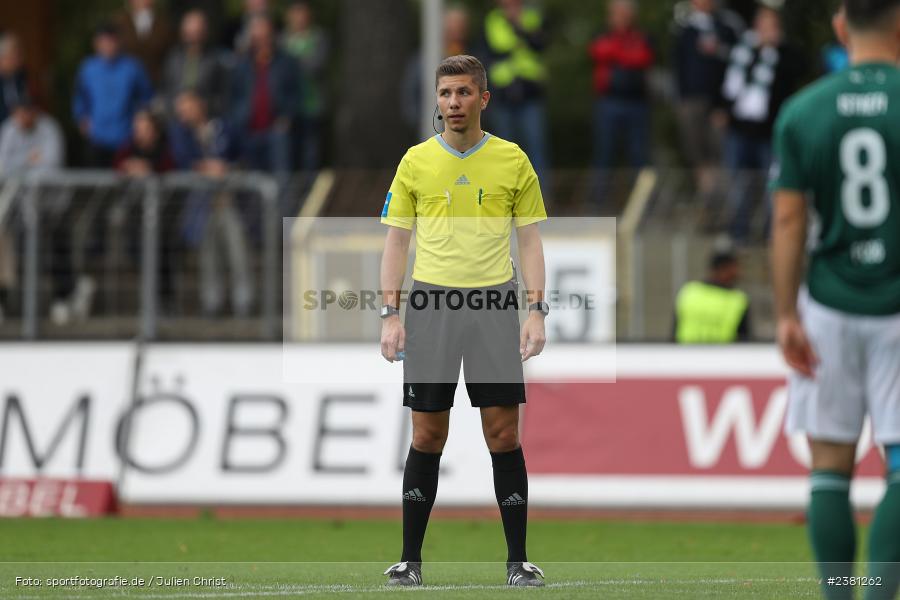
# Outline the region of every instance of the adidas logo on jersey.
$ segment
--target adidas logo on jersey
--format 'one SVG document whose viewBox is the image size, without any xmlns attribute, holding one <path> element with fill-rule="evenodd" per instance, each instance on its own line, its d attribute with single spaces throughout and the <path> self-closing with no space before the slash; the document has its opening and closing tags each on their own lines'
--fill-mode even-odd
<svg viewBox="0 0 900 600">
<path fill-rule="evenodd" d="M 422 494 L 418 488 L 414 488 L 414 489 L 407 492 L 403 495 L 403 499 L 413 501 L 420 502 L 424 502 L 428 499 Z"/>
<path fill-rule="evenodd" d="M 470 185 L 470 182 L 464 174 L 459 176 L 459 178 L 455 181 L 455 185 Z"/>
<path fill-rule="evenodd" d="M 509 497 L 505 500 L 501 502 L 501 506 L 512 506 L 523 505 L 526 503 L 525 499 L 521 497 L 518 493 L 515 493 Z"/>
</svg>

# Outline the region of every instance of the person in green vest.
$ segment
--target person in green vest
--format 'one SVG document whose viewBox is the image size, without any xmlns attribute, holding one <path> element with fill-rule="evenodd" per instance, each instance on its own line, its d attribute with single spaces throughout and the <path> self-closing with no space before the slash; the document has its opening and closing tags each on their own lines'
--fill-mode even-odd
<svg viewBox="0 0 900 600">
<path fill-rule="evenodd" d="M 544 93 L 546 69 L 542 55 L 546 45 L 545 22 L 540 9 L 523 5 L 523 0 L 498 0 L 498 6 L 487 14 L 484 24 L 484 34 L 487 53 L 488 76 L 492 91 L 492 112 L 489 123 L 493 134 L 521 145 L 529 157 L 545 191 L 551 188 L 547 171 L 549 164 L 547 145 Z"/>
<path fill-rule="evenodd" d="M 703 281 L 690 281 L 681 288 L 677 296 L 675 309 L 674 338 L 677 343 L 690 344 L 716 344 L 750 340 L 749 300 L 746 294 L 735 287 L 740 275 L 740 266 L 737 258 L 732 252 L 718 251 L 711 256 L 708 278 Z"/>
</svg>

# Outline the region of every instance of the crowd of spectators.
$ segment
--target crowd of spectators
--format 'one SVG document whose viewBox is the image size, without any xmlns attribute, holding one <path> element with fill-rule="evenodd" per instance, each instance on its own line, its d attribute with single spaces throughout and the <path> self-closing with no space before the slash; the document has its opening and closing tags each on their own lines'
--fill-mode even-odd
<svg viewBox="0 0 900 600">
<path fill-rule="evenodd" d="M 98 168 L 110 168 L 117 164 L 117 154 L 133 144 L 135 115 L 145 110 L 161 123 L 163 133 L 176 118 L 175 104 L 182 93 L 190 92 L 202 98 L 210 114 L 228 121 L 241 143 L 239 159 L 250 168 L 266 169 L 281 176 L 297 168 L 312 170 L 320 166 L 321 122 L 325 99 L 323 76 L 330 50 L 327 33 L 315 23 L 313 12 L 306 2 L 294 2 L 286 8 L 284 29 L 280 34 L 266 0 L 245 0 L 241 18 L 225 27 L 227 44 L 216 44 L 210 34 L 207 14 L 198 9 L 187 10 L 176 30 L 152 0 L 127 0 L 126 8 L 95 29 L 92 40 L 93 54 L 83 59 L 75 75 L 72 97 L 72 116 L 83 138 L 83 165 Z M 0 39 L 0 122 L 5 121 L 21 97 L 28 96 L 32 87 L 23 65 L 21 46 L 15 34 L 7 31 Z"/>
<path fill-rule="evenodd" d="M 285 190 L 291 171 L 312 171 L 320 167 L 322 122 L 326 99 L 324 75 L 331 48 L 326 31 L 316 24 L 313 11 L 305 1 L 291 2 L 284 13 L 285 23 L 280 33 L 267 0 L 245 0 L 241 16 L 225 26 L 221 43 L 211 35 L 208 15 L 196 8 L 184 12 L 176 29 L 154 0 L 127 0 L 123 9 L 95 28 L 91 37 L 93 53 L 82 60 L 74 76 L 70 114 L 82 139 L 76 144 L 81 166 L 117 171 L 132 178 L 186 169 L 215 179 L 237 168 L 268 171 L 278 179 L 280 210 L 286 216 L 294 209 Z M 197 249 L 201 283 L 200 297 L 204 315 L 220 314 L 224 303 L 222 262 L 228 265 L 232 281 L 231 308 L 236 315 L 249 315 L 254 297 L 249 260 L 247 220 L 237 213 L 232 198 L 223 193 L 195 192 L 178 205 L 177 214 L 166 214 L 160 281 L 164 304 L 172 289 L 172 255 L 180 249 Z M 65 166 L 65 143 L 58 120 L 39 108 L 35 82 L 25 70 L 21 43 L 14 32 L 4 32 L 0 44 L 0 176 Z M 54 231 L 49 247 L 54 259 L 51 316 L 61 324 L 88 310 L 95 287 L 91 278 L 83 276 L 83 258 L 90 242 L 80 241 L 73 226 L 69 231 Z M 0 185 L 0 311 L 18 278 L 16 246 L 22 244 L 10 232 L 14 201 L 21 188 Z M 63 206 L 57 209 L 63 220 L 84 220 L 86 211 Z M 120 218 L 121 210 L 106 206 L 90 213 L 97 220 Z M 52 229 L 53 214 L 43 220 Z M 90 225 L 91 232 L 103 227 Z"/>
<path fill-rule="evenodd" d="M 764 181 L 771 159 L 770 145 L 774 120 L 782 103 L 803 84 L 807 66 L 802 53 L 790 43 L 782 28 L 783 0 L 758 0 L 750 26 L 718 0 L 682 0 L 674 4 L 669 49 L 672 94 L 657 94 L 669 101 L 677 124 L 681 159 L 688 168 L 697 206 L 707 229 L 726 232 L 737 246 L 751 241 L 751 221 L 756 213 L 767 212 Z M 492 104 L 484 116 L 487 130 L 522 145 L 539 175 L 547 200 L 552 202 L 551 155 L 547 132 L 546 102 L 548 30 L 540 5 L 517 0 L 498 0 L 480 24 L 472 24 L 469 14 L 459 6 L 451 6 L 444 15 L 445 55 L 468 52 L 481 58 L 487 69 Z M 594 94 L 591 131 L 594 178 L 587 210 L 593 213 L 607 211 L 613 176 L 623 169 L 637 170 L 654 162 L 651 138 L 654 96 L 651 75 L 661 67 L 662 43 L 638 26 L 641 5 L 635 0 L 607 0 L 605 26 L 586 46 Z M 417 54 L 408 64 L 404 80 L 405 118 L 411 127 L 419 122 L 420 58 Z M 846 53 L 839 45 L 823 48 L 823 72 L 846 67 Z"/>
<path fill-rule="evenodd" d="M 802 85 L 806 66 L 800 52 L 790 43 L 783 30 L 780 0 L 759 0 L 752 24 L 748 29 L 736 14 L 724 9 L 714 0 L 688 0 L 676 4 L 672 32 L 672 68 L 675 96 L 674 112 L 678 123 L 681 155 L 690 169 L 698 201 L 709 229 L 726 231 L 737 246 L 749 242 L 751 219 L 760 207 L 768 215 L 765 180 L 771 161 L 771 137 L 775 118 L 782 103 Z M 646 108 L 646 75 L 655 61 L 652 43 L 634 27 L 636 5 L 633 0 L 618 0 L 610 3 L 611 32 L 599 38 L 591 48 L 599 107 L 595 123 L 595 141 L 601 168 L 609 167 L 609 149 L 617 128 L 609 124 L 611 111 L 617 111 L 616 120 L 629 122 L 629 159 L 632 167 L 643 166 L 649 159 L 647 131 L 651 113 Z M 608 76 L 612 89 L 620 93 L 603 92 L 603 84 Z"/>
<path fill-rule="evenodd" d="M 217 178 L 238 167 L 273 173 L 283 191 L 292 172 L 317 170 L 322 164 L 322 141 L 329 103 L 326 79 L 331 50 L 330 38 L 305 0 L 285 4 L 278 24 L 268 0 L 244 0 L 241 13 L 212 35 L 208 16 L 199 8 L 185 11 L 176 27 L 153 0 L 126 0 L 123 9 L 93 31 L 93 53 L 82 61 L 73 80 L 71 113 L 80 135 L 82 164 L 138 177 L 178 169 Z M 596 180 L 589 209 L 599 210 L 608 196 L 610 174 L 621 168 L 638 169 L 655 161 L 651 139 L 654 100 L 668 98 L 678 127 L 681 160 L 688 166 L 698 207 L 708 210 L 710 229 L 725 231 L 739 244 L 748 241 L 750 216 L 763 206 L 773 123 L 782 102 L 802 84 L 806 66 L 803 56 L 787 40 L 781 24 L 783 0 L 757 0 L 756 13 L 749 27 L 718 0 L 681 0 L 675 3 L 668 44 L 672 95 L 659 95 L 649 79 L 660 66 L 663 43 L 639 27 L 641 5 L 635 0 L 607 0 L 604 26 L 584 47 L 594 91 L 591 132 Z M 462 6 L 449 4 L 444 18 L 445 54 L 471 53 L 486 64 L 492 97 L 485 125 L 490 132 L 521 144 L 537 170 L 548 201 L 552 201 L 551 158 L 546 115 L 548 25 L 539 3 L 497 0 L 479 23 Z M 225 295 L 218 273 L 222 254 L 232 276 L 231 308 L 243 315 L 254 301 L 246 257 L 249 232 L 228 198 L 196 193 L 187 198 L 172 234 L 183 246 L 199 250 L 204 312 L 221 313 Z M 64 143 L 57 120 L 38 107 L 17 36 L 9 31 L 0 37 L 0 175 L 66 165 Z M 417 53 L 408 63 L 401 87 L 403 114 L 411 129 L 419 127 L 421 59 Z M 12 192 L 0 192 L 0 307 L 15 278 L 12 244 L 4 229 Z M 822 72 L 846 67 L 846 52 L 837 45 L 822 48 Z M 281 213 L 289 217 L 296 209 L 282 192 Z"/>
</svg>

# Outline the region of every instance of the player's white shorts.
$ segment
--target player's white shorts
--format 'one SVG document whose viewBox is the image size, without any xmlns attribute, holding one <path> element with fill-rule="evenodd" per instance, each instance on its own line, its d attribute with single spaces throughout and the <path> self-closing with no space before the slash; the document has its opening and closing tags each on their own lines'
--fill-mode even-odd
<svg viewBox="0 0 900 600">
<path fill-rule="evenodd" d="M 805 292 L 800 295 L 799 308 L 804 327 L 819 360 L 815 379 L 808 379 L 793 371 L 789 377 L 789 403 L 786 422 L 787 433 L 805 432 L 812 439 L 852 444 L 859 438 L 866 414 L 871 416 L 875 443 L 882 444 L 900 444 L 900 315 L 872 317 L 848 314 L 824 306 L 814 300 Z"/>
</svg>

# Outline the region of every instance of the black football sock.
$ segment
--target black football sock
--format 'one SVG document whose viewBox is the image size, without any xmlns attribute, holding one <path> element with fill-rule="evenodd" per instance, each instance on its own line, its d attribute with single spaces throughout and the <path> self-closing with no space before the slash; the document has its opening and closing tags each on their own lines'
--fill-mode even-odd
<svg viewBox="0 0 900 600">
<path fill-rule="evenodd" d="M 526 555 L 527 506 L 528 490 L 527 473 L 522 448 L 520 447 L 512 451 L 491 454 L 496 498 L 500 509 L 508 550 L 507 562 L 523 562 L 527 560 Z"/>
<path fill-rule="evenodd" d="M 404 469 L 403 486 L 403 547 L 401 561 L 422 562 L 421 551 L 430 513 L 434 503 L 438 485 L 439 469 L 441 454 L 421 452 L 411 446 Z"/>
</svg>

